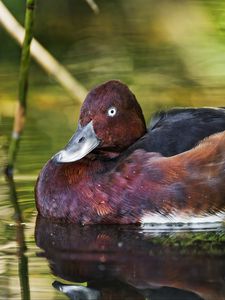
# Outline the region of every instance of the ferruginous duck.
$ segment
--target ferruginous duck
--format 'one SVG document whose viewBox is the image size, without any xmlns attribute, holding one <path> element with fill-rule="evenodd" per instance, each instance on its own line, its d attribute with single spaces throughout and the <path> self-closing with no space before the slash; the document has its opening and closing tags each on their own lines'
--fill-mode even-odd
<svg viewBox="0 0 225 300">
<path fill-rule="evenodd" d="M 47 218 L 59 221 L 86 224 L 92 224 L 103 223 L 107 224 L 174 223 L 197 223 L 220 222 L 225 219 L 225 114 L 224 108 L 174 109 L 165 113 L 161 113 L 155 117 L 147 131 L 142 111 L 135 97 L 126 85 L 117 80 L 112 80 L 94 88 L 87 96 L 82 106 L 77 130 L 70 140 L 66 147 L 49 160 L 40 173 L 36 186 L 36 204 L 39 214 Z"/>
</svg>

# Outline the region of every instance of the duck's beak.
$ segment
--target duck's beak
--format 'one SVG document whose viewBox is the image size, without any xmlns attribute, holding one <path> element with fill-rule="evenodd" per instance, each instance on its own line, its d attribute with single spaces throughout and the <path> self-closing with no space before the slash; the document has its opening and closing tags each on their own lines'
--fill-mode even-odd
<svg viewBox="0 0 225 300">
<path fill-rule="evenodd" d="M 53 158 L 53 160 L 59 163 L 65 163 L 77 161 L 83 158 L 84 157 L 99 145 L 100 141 L 97 137 L 94 130 L 93 126 L 93 122 L 92 121 L 82 128 L 79 123 L 77 130 L 68 143 L 65 148 L 56 154 Z"/>
</svg>

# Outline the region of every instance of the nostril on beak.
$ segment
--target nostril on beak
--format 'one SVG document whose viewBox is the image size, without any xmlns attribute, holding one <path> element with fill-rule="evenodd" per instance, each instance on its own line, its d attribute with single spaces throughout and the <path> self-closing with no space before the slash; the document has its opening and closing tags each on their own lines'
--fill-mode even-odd
<svg viewBox="0 0 225 300">
<path fill-rule="evenodd" d="M 84 141 L 85 139 L 86 138 L 82 137 L 78 140 L 78 143 L 80 143 Z"/>
<path fill-rule="evenodd" d="M 56 157 L 58 162 L 60 162 L 62 160 L 63 156 L 61 152 L 60 152 L 57 157 Z"/>
<path fill-rule="evenodd" d="M 61 161 L 62 157 L 62 153 L 60 152 L 58 153 L 57 154 L 53 156 L 53 160 L 55 163 L 59 163 Z"/>
</svg>

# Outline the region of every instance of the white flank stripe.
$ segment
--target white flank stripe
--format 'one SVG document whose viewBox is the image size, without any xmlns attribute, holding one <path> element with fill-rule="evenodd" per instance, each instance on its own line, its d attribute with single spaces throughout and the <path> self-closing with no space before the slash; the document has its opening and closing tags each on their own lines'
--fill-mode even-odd
<svg viewBox="0 0 225 300">
<path fill-rule="evenodd" d="M 158 213 L 158 214 L 147 213 L 142 217 L 141 222 L 144 226 L 149 225 L 149 227 L 154 227 L 158 229 L 171 229 L 175 227 L 175 228 L 186 229 L 191 228 L 189 229 L 205 228 L 205 229 L 209 228 L 213 228 L 221 226 L 221 223 L 225 222 L 225 212 L 221 212 L 213 215 L 199 216 L 192 216 L 183 214 L 175 213 L 171 215 L 165 216 L 162 215 Z"/>
</svg>

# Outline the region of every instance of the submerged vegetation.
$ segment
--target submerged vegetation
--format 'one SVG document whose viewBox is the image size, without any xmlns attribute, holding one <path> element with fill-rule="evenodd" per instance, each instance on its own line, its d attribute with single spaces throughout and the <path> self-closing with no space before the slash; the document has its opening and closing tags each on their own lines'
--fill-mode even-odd
<svg viewBox="0 0 225 300">
<path fill-rule="evenodd" d="M 165 246 L 171 249 L 175 249 L 180 251 L 180 253 L 198 254 L 219 255 L 225 255 L 225 229 L 222 228 L 217 231 L 209 232 L 205 231 L 199 232 L 175 232 L 177 233 L 170 232 L 170 234 L 162 234 L 151 239 L 150 242 L 154 244 L 159 245 Z"/>
</svg>

